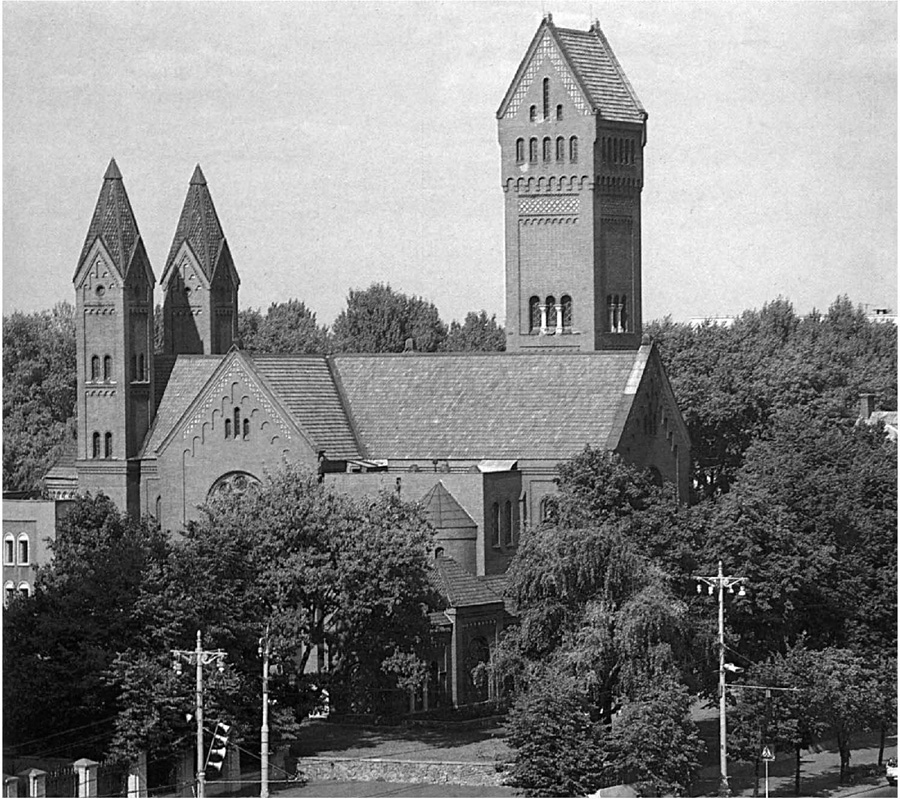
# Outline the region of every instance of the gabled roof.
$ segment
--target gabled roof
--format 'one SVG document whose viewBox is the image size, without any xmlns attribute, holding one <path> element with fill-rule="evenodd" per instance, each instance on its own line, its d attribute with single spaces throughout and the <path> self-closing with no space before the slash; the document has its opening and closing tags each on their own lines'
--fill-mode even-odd
<svg viewBox="0 0 900 799">
<path fill-rule="evenodd" d="M 503 603 L 503 598 L 490 589 L 487 583 L 464 570 L 454 559 L 444 556 L 438 556 L 433 562 L 432 568 L 429 572 L 429 581 L 437 593 L 452 607 L 470 607 Z"/>
<path fill-rule="evenodd" d="M 227 248 L 224 234 L 202 171 L 198 163 L 193 174 L 163 273 L 164 282 L 182 245 L 187 242 L 208 282 L 212 281 L 222 251 Z"/>
<path fill-rule="evenodd" d="M 436 530 L 444 529 L 476 528 L 477 524 L 447 489 L 442 482 L 438 482 L 419 502 L 424 515 Z"/>
<path fill-rule="evenodd" d="M 307 355 L 259 355 L 251 358 L 254 365 L 289 411 L 297 424 L 331 460 L 357 459 L 362 456 L 327 359 L 323 356 Z"/>
<path fill-rule="evenodd" d="M 576 104 L 583 108 L 582 101 L 586 102 L 591 112 L 600 115 L 604 120 L 642 124 L 647 118 L 647 114 L 611 48 L 597 21 L 586 31 L 558 28 L 553 24 L 551 15 L 547 14 L 542 21 L 510 85 L 497 113 L 498 118 L 503 118 L 512 103 L 514 111 L 518 106 L 516 98 L 523 94 L 535 77 L 535 71 L 545 54 L 559 65 L 560 58 L 575 80 L 574 85 L 569 85 L 570 93 L 577 90 Z"/>
<path fill-rule="evenodd" d="M 134 251 L 140 240 L 140 235 L 131 205 L 119 170 L 115 159 L 111 159 L 107 169 L 76 270 L 77 275 L 95 242 L 99 236 L 122 278 L 126 276 Z"/>
<path fill-rule="evenodd" d="M 627 383 L 635 386 L 646 363 L 650 344 L 635 351 L 607 351 L 583 353 L 492 353 L 385 355 L 334 355 L 333 362 L 359 442 L 370 458 L 403 459 L 481 459 L 487 455 L 499 459 L 559 460 L 583 449 L 586 444 L 615 449 L 622 427 L 615 422 L 630 409 L 635 394 L 626 392 Z"/>
</svg>

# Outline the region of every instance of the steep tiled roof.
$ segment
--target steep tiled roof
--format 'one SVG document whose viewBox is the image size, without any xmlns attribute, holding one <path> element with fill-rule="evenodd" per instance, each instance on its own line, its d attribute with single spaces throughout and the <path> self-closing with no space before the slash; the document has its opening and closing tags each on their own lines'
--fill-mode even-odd
<svg viewBox="0 0 900 799">
<path fill-rule="evenodd" d="M 569 29 L 555 28 L 555 32 L 571 64 L 577 72 L 589 94 L 590 103 L 606 120 L 642 123 L 646 117 L 646 112 L 623 71 L 599 25 L 595 23 L 588 32 Z"/>
<path fill-rule="evenodd" d="M 176 360 L 161 401 L 158 407 L 156 416 L 143 451 L 146 456 L 154 454 L 173 427 L 181 418 L 197 395 L 212 375 L 216 368 L 225 356 L 221 355 L 179 355 Z"/>
<path fill-rule="evenodd" d="M 502 597 L 492 591 L 486 583 L 463 569 L 456 561 L 449 557 L 441 556 L 434 560 L 432 568 L 429 573 L 429 580 L 432 586 L 447 602 L 452 607 L 468 607 L 499 603 L 503 601 Z"/>
<path fill-rule="evenodd" d="M 193 175 L 165 266 L 164 273 L 168 272 L 183 242 L 187 241 L 207 279 L 211 281 L 225 237 L 203 174 L 198 163 Z"/>
<path fill-rule="evenodd" d="M 425 516 L 435 529 L 452 529 L 477 527 L 476 523 L 468 513 L 461 507 L 457 501 L 441 482 L 438 482 L 419 502 Z"/>
<path fill-rule="evenodd" d="M 321 356 L 282 355 L 252 357 L 253 363 L 290 412 L 299 426 L 310 436 L 318 447 L 324 450 L 329 459 L 359 458 L 361 454 L 345 411 L 327 359 Z"/>
<path fill-rule="evenodd" d="M 124 277 L 127 271 L 134 248 L 140 236 L 135 218 L 123 182 L 121 174 L 114 159 L 109 164 L 76 270 L 80 269 L 91 247 L 99 235 L 120 273 Z"/>
<path fill-rule="evenodd" d="M 623 390 L 641 351 L 605 351 L 592 353 L 391 355 L 337 355 L 333 359 L 360 444 L 370 458 L 459 459 L 490 457 L 517 459 L 557 459 L 582 450 L 586 444 L 614 447 L 618 441 L 608 441 L 623 399 Z"/>
</svg>

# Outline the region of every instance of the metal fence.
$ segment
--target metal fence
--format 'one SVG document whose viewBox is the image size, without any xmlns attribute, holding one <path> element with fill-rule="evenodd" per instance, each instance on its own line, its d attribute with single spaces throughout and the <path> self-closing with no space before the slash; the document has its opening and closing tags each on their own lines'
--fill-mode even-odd
<svg viewBox="0 0 900 799">
<path fill-rule="evenodd" d="M 100 764 L 98 768 L 97 776 L 98 784 L 98 791 L 97 795 L 100 797 L 118 797 L 127 795 L 127 769 L 118 763 L 111 763 L 107 761 Z"/>
<path fill-rule="evenodd" d="M 78 775 L 76 769 L 72 766 L 68 766 L 55 769 L 47 772 L 45 780 L 46 790 L 46 796 L 53 797 L 78 797 Z"/>
</svg>

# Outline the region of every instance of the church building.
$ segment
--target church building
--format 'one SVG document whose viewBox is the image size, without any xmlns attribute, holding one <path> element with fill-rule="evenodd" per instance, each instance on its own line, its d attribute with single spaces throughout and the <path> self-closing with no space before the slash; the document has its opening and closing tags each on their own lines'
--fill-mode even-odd
<svg viewBox="0 0 900 799">
<path fill-rule="evenodd" d="M 641 335 L 641 198 L 647 115 L 597 22 L 586 31 L 557 28 L 548 14 L 541 23 L 497 111 L 504 207 L 507 353 L 252 355 L 236 348 L 239 277 L 206 177 L 196 166 L 162 272 L 163 352 L 153 352 L 155 275 L 117 164 L 110 161 L 75 271 L 77 334 L 77 450 L 73 462 L 59 465 L 46 476 L 51 497 L 103 491 L 129 513 L 150 515 L 176 534 L 219 486 L 249 486 L 286 461 L 306 465 L 338 490 L 359 496 L 390 489 L 421 504 L 436 531 L 433 583 L 446 602 L 431 617 L 447 644 L 433 659 L 433 693 L 456 705 L 487 698 L 488 694 L 471 680 L 471 668 L 487 658 L 511 616 L 502 596 L 505 575 L 526 525 L 540 521 L 555 487 L 555 465 L 589 446 L 606 449 L 672 483 L 685 500 L 689 489 L 690 441 L 657 352 Z"/>
</svg>

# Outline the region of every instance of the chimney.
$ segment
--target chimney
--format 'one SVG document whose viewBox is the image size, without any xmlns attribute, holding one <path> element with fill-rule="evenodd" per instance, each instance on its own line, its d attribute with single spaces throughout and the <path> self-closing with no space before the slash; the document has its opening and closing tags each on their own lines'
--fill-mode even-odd
<svg viewBox="0 0 900 799">
<path fill-rule="evenodd" d="M 861 393 L 859 396 L 859 418 L 862 420 L 866 420 L 870 418 L 875 409 L 875 403 L 876 395 L 869 393 Z"/>
</svg>

